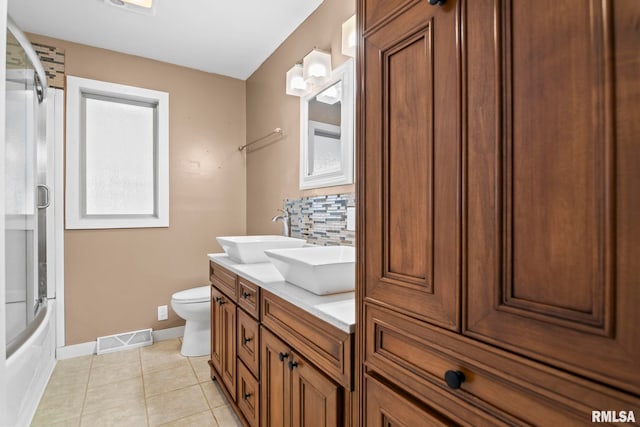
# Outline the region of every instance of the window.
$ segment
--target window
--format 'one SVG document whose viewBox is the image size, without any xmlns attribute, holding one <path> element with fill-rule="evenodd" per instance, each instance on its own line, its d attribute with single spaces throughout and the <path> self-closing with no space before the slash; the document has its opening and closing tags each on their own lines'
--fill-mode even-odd
<svg viewBox="0 0 640 427">
<path fill-rule="evenodd" d="M 169 227 L 168 136 L 168 93 L 76 77 L 67 76 L 67 140 L 66 229 Z"/>
</svg>

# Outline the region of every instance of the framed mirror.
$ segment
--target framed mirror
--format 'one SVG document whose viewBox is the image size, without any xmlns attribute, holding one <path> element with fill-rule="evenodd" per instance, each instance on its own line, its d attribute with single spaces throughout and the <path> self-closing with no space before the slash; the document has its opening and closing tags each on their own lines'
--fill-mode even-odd
<svg viewBox="0 0 640 427">
<path fill-rule="evenodd" d="M 352 58 L 333 71 L 331 79 L 323 85 L 315 89 L 309 94 L 301 98 L 300 179 L 300 189 L 306 189 L 350 184 L 354 183 L 354 114 L 355 110 L 354 93 L 354 62 Z"/>
</svg>

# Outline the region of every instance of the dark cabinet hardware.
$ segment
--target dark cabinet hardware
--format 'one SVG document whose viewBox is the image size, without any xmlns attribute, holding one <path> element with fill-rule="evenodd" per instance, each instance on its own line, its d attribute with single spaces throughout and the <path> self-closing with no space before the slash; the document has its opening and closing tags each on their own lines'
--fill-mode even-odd
<svg viewBox="0 0 640 427">
<path fill-rule="evenodd" d="M 280 352 L 278 356 L 280 361 L 284 361 L 284 359 L 288 358 L 289 354 L 288 353 L 284 353 Z"/>
<path fill-rule="evenodd" d="M 294 361 L 289 361 L 288 364 L 288 366 L 291 371 L 296 367 L 298 366 L 298 363 Z"/>
<path fill-rule="evenodd" d="M 253 339 L 250 337 L 243 337 L 242 340 L 243 345 L 245 345 L 251 341 Z"/>
<path fill-rule="evenodd" d="M 448 386 L 452 389 L 459 389 L 466 378 L 463 372 L 459 371 L 447 370 L 445 374 L 444 378 Z"/>
</svg>

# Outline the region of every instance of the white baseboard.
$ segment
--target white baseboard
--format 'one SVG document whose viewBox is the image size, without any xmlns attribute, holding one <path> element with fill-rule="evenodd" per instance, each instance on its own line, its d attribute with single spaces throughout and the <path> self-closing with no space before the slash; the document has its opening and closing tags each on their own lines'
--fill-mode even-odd
<svg viewBox="0 0 640 427">
<path fill-rule="evenodd" d="M 96 341 L 91 341 L 93 342 L 88 342 L 56 348 L 56 359 L 61 360 L 73 358 L 95 354 L 97 345 Z"/>
<path fill-rule="evenodd" d="M 153 331 L 152 332 L 154 342 L 161 341 L 178 338 L 184 336 L 184 326 L 175 327 Z"/>
<path fill-rule="evenodd" d="M 56 359 L 61 360 L 73 358 L 95 354 L 96 352 L 97 345 L 96 341 L 77 344 L 56 348 Z M 152 332 L 154 342 L 178 338 L 183 336 L 184 332 L 184 326 L 170 328 L 153 331 Z"/>
</svg>

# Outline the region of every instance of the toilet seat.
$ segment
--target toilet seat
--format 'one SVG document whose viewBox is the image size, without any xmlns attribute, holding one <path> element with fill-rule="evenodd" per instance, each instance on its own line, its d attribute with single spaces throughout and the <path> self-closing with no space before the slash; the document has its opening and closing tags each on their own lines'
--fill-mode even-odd
<svg viewBox="0 0 640 427">
<path fill-rule="evenodd" d="M 193 288 L 177 292 L 172 295 L 172 300 L 176 302 L 181 304 L 194 303 L 206 302 L 210 301 L 211 296 L 210 292 L 210 286 L 203 286 L 201 287 Z"/>
</svg>

